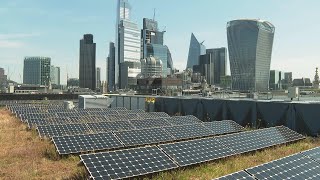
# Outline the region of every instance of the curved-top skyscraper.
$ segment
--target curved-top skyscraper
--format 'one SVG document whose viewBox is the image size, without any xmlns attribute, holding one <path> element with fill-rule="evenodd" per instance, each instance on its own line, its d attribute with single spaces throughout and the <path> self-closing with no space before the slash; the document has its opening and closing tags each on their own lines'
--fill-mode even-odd
<svg viewBox="0 0 320 180">
<path fill-rule="evenodd" d="M 234 90 L 251 91 L 267 91 L 269 83 L 270 69 L 271 58 L 275 27 L 269 22 L 261 20 L 249 19 L 243 19 L 239 20 L 235 20 L 228 22 L 227 27 L 227 33 L 230 65 L 232 81 L 232 87 Z"/>
</svg>

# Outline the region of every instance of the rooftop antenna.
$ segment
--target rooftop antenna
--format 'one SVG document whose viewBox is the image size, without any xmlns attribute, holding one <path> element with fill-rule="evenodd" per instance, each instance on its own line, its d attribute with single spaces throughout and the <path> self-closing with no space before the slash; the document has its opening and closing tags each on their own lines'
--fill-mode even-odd
<svg viewBox="0 0 320 180">
<path fill-rule="evenodd" d="M 154 8 L 153 21 L 155 21 L 156 9 L 157 8 Z"/>
</svg>

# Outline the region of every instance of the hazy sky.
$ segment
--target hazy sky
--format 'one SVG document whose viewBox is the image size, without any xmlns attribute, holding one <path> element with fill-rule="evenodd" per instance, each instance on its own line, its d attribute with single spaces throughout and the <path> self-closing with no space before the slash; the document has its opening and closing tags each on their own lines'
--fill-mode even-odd
<svg viewBox="0 0 320 180">
<path fill-rule="evenodd" d="M 320 13 L 319 9 L 320 5 L 319 0 L 223 0 L 129 0 L 132 6 L 132 19 L 142 27 L 142 17 L 152 18 L 154 8 L 156 8 L 156 19 L 159 23 L 161 30 L 166 30 L 165 43 L 170 48 L 173 58 L 174 66 L 179 69 L 184 69 L 186 65 L 191 31 L 195 34 L 199 41 L 205 40 L 206 48 L 227 47 L 226 23 L 231 20 L 241 18 L 257 18 L 267 20 L 274 24 L 276 28 L 273 52 L 271 65 L 271 69 L 286 71 L 292 71 L 294 77 L 309 77 L 313 79 L 315 67 L 320 66 Z M 106 59 L 108 52 L 108 43 L 115 40 L 116 0 L 0 0 L 0 67 L 4 68 L 11 79 L 21 82 L 23 73 L 23 57 L 28 56 L 47 56 L 52 58 L 52 64 L 61 67 L 61 82 L 66 84 L 67 74 L 71 77 L 78 77 L 79 41 L 86 32 L 94 35 L 94 40 L 97 44 L 97 66 L 102 68 L 102 80 L 105 79 Z"/>
</svg>

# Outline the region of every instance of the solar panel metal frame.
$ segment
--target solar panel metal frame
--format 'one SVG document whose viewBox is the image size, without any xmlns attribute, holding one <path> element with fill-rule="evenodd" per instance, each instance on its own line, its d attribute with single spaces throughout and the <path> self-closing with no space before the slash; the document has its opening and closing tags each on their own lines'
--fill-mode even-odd
<svg viewBox="0 0 320 180">
<path fill-rule="evenodd" d="M 81 160 L 89 173 L 91 178 L 96 179 L 116 179 L 131 178 L 159 172 L 173 169 L 178 168 L 178 165 L 156 146 L 148 146 L 146 147 L 136 148 L 105 152 L 99 153 L 80 155 Z M 112 159 L 112 157 L 117 157 L 123 159 L 125 159 L 129 162 L 126 164 L 122 162 L 126 161 Z M 120 167 L 120 171 L 117 175 L 115 170 L 119 170 Z M 147 166 L 151 164 L 155 167 Z M 96 162 L 94 161 L 98 159 L 96 157 L 100 159 Z M 105 173 L 103 177 L 101 172 Z M 134 170 L 129 168 L 134 167 Z M 96 165 L 92 164 L 95 163 Z M 130 156 L 127 155 L 130 154 Z"/>
</svg>

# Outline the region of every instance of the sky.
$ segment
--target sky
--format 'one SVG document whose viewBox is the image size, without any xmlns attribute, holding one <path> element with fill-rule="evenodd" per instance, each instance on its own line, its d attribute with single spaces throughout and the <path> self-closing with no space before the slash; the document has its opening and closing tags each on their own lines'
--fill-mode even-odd
<svg viewBox="0 0 320 180">
<path fill-rule="evenodd" d="M 320 4 L 319 0 L 227 0 L 128 0 L 133 7 L 131 19 L 142 28 L 142 18 L 153 18 L 154 8 L 156 12 L 155 18 L 159 24 L 160 30 L 166 30 L 164 42 L 170 49 L 173 59 L 174 67 L 181 70 L 185 69 L 187 61 L 191 32 L 193 32 L 199 41 L 203 41 L 207 48 L 227 47 L 226 25 L 228 21 L 243 18 L 263 19 L 272 23 L 276 27 L 271 64 L 271 69 L 292 72 L 294 78 L 308 77 L 314 79 L 315 67 L 320 67 L 320 13 L 319 9 Z M 51 57 L 51 64 L 61 68 L 61 83 L 66 84 L 67 78 L 78 78 L 79 50 L 79 40 L 87 33 L 94 34 L 94 40 L 97 45 L 97 66 L 102 68 L 101 80 L 106 80 L 106 59 L 108 55 L 109 42 L 115 40 L 116 0 L 0 0 L 0 67 L 5 68 L 6 73 L 11 80 L 22 82 L 23 78 L 23 59 L 27 56 L 42 56 Z"/>
</svg>

